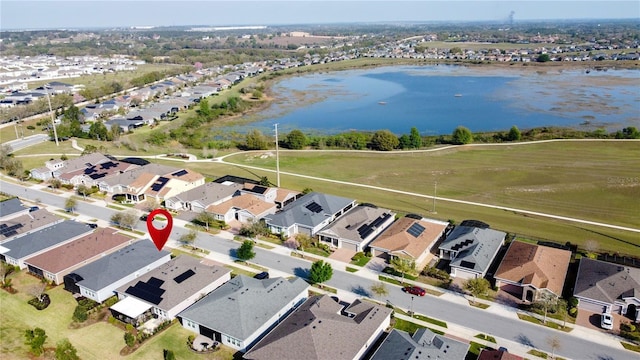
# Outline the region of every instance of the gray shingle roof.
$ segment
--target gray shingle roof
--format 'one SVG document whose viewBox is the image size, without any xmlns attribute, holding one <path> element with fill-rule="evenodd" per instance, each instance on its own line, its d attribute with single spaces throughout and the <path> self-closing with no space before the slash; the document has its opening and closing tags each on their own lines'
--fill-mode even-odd
<svg viewBox="0 0 640 360">
<path fill-rule="evenodd" d="M 84 278 L 76 284 L 92 290 L 99 290 L 130 274 L 135 272 L 170 254 L 168 251 L 158 251 L 150 239 L 142 239 L 113 253 L 101 258 L 74 271 L 74 273 Z"/>
<path fill-rule="evenodd" d="M 136 295 L 136 292 L 128 289 L 131 287 L 135 288 L 140 286 L 139 283 L 151 284 L 141 287 L 145 288 L 149 286 L 159 289 L 162 293 L 158 303 L 154 303 L 158 308 L 168 311 L 197 293 L 213 282 L 230 273 L 230 270 L 221 266 L 211 266 L 202 264 L 200 259 L 189 256 L 179 256 L 166 263 L 118 288 L 117 292 L 127 294 L 149 302 L 148 300 Z"/>
<path fill-rule="evenodd" d="M 297 277 L 290 280 L 282 278 L 275 278 L 264 280 L 258 280 L 242 275 L 238 275 L 185 310 L 178 314 L 179 317 L 189 319 L 210 329 L 215 330 L 241 340 L 249 337 L 301 293 L 306 292 L 309 286 L 303 279 Z"/>
<path fill-rule="evenodd" d="M 13 198 L 0 202 L 0 217 L 3 217 L 26 210 L 22 205 L 21 201 L 16 197 L 17 198 Z"/>
<path fill-rule="evenodd" d="M 22 259 L 36 253 L 56 246 L 68 240 L 90 233 L 94 230 L 86 224 L 68 220 L 44 228 L 24 236 L 3 243 L 2 246 L 10 250 L 5 252 L 5 256 L 17 259 Z"/>
<path fill-rule="evenodd" d="M 428 360 L 438 359 L 441 360 L 464 360 L 470 345 L 434 333 L 424 327 L 416 331 L 412 337 L 406 332 L 393 329 L 374 354 L 371 360 L 405 359 Z"/>
<path fill-rule="evenodd" d="M 288 227 L 297 224 L 312 228 L 322 223 L 327 217 L 331 217 L 348 205 L 356 201 L 355 200 L 316 192 L 312 192 L 305 195 L 288 205 L 280 212 L 266 217 L 267 224 L 282 227 Z"/>
<path fill-rule="evenodd" d="M 587 258 L 581 258 L 573 295 L 611 304 L 625 297 L 640 297 L 640 269 L 630 267 Z"/>
<path fill-rule="evenodd" d="M 232 195 L 241 189 L 242 185 L 233 183 L 227 184 L 221 184 L 214 182 L 209 182 L 187 191 L 181 193 L 173 197 L 171 200 L 175 201 L 192 202 L 197 201 L 203 204 L 205 208 L 209 205 Z"/>
<path fill-rule="evenodd" d="M 337 220 L 322 229 L 318 234 L 329 236 L 333 238 L 348 239 L 352 241 L 361 243 L 377 231 L 389 221 L 393 221 L 395 213 L 391 212 L 390 210 L 360 205 L 346 213 Z"/>
<path fill-rule="evenodd" d="M 349 312 L 356 316 L 351 317 L 341 314 L 342 306 L 328 296 L 312 296 L 248 352 L 244 355 L 244 359 L 258 360 L 278 359 L 282 360 L 313 359 L 353 359 L 384 322 L 388 319 L 393 310 L 370 302 L 362 302 L 357 300 L 349 307 Z"/>
<path fill-rule="evenodd" d="M 479 272 L 483 272 L 487 270 L 499 248 L 502 244 L 506 236 L 506 233 L 491 229 L 484 229 L 475 227 L 461 226 L 457 226 L 446 238 L 439 248 L 440 249 L 459 252 L 456 258 L 451 261 L 451 266 L 465 268 Z"/>
</svg>

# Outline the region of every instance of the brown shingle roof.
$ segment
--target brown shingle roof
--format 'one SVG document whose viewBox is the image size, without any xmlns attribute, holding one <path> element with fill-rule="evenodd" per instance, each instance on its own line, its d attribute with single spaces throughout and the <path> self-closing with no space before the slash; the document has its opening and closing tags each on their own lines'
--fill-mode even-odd
<svg viewBox="0 0 640 360">
<path fill-rule="evenodd" d="M 17 235 L 38 229 L 51 224 L 62 221 L 63 219 L 49 212 L 45 209 L 38 209 L 38 210 L 3 221 L 2 224 L 7 226 L 7 228 L 14 228 L 13 232 L 6 232 L 0 235 L 0 243 Z"/>
<path fill-rule="evenodd" d="M 561 295 L 565 279 L 571 256 L 571 251 L 527 243 L 520 241 L 513 241 L 510 245 L 495 275 L 496 279 L 502 279 L 523 284 L 530 284 L 539 289 L 547 289 L 557 295 Z"/>
<path fill-rule="evenodd" d="M 102 253 L 109 253 L 116 250 L 120 247 L 126 245 L 131 239 L 119 233 L 114 228 L 101 228 L 90 234 L 66 244 L 25 260 L 25 262 L 36 267 L 54 274 L 71 267 Z"/>
<path fill-rule="evenodd" d="M 435 243 L 447 227 L 446 223 L 431 221 L 427 219 L 418 220 L 410 217 L 404 217 L 396 221 L 375 240 L 371 244 L 371 246 L 388 250 L 395 255 L 405 254 L 411 256 L 416 260 L 434 241 Z M 417 238 L 411 235 L 407 230 L 416 223 L 422 225 L 425 229 Z"/>
</svg>

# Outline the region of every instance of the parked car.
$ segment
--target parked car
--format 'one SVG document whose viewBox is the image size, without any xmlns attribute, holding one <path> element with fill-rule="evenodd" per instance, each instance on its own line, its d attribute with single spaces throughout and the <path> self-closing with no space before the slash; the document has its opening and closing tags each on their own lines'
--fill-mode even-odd
<svg viewBox="0 0 640 360">
<path fill-rule="evenodd" d="M 265 279 L 269 279 L 269 273 L 267 272 L 262 272 L 257 274 L 253 277 L 256 279 L 262 280 Z"/>
<path fill-rule="evenodd" d="M 40 208 L 37 206 L 33 206 L 29 208 L 29 212 L 33 212 L 38 210 Z"/>
<path fill-rule="evenodd" d="M 95 223 L 87 223 L 88 226 L 93 229 L 95 229 L 99 226 Z"/>
<path fill-rule="evenodd" d="M 425 296 L 426 292 L 426 290 L 420 287 L 414 286 L 407 286 L 403 288 L 403 291 L 410 294 L 418 296 Z"/>
<path fill-rule="evenodd" d="M 601 326 L 603 329 L 612 330 L 613 328 L 613 318 L 610 314 L 604 313 L 602 314 L 601 315 Z"/>
</svg>

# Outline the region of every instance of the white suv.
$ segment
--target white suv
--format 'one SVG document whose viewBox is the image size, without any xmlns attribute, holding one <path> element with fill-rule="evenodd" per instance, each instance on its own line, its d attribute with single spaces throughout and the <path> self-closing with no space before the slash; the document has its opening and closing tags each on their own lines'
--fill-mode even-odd
<svg viewBox="0 0 640 360">
<path fill-rule="evenodd" d="M 601 326 L 603 329 L 612 330 L 613 328 L 613 318 L 610 314 L 606 313 L 603 313 L 601 316 Z"/>
</svg>

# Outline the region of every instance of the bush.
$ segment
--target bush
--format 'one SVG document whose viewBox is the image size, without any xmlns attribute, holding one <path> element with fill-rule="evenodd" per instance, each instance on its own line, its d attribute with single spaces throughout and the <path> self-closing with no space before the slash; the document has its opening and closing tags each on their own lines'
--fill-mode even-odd
<svg viewBox="0 0 640 360">
<path fill-rule="evenodd" d="M 569 307 L 574 308 L 578 306 L 579 300 L 577 298 L 573 297 L 571 297 L 568 303 Z"/>
<path fill-rule="evenodd" d="M 569 309 L 569 315 L 574 318 L 577 317 L 578 311 L 579 310 L 575 307 L 573 307 Z"/>
<path fill-rule="evenodd" d="M 359 252 L 355 254 L 354 255 L 351 259 L 351 260 L 356 261 L 358 261 L 367 256 L 365 254 L 364 252 Z"/>
<path fill-rule="evenodd" d="M 194 340 L 195 340 L 196 336 L 194 335 L 189 335 L 187 339 L 187 341 L 190 347 L 192 345 Z"/>
<path fill-rule="evenodd" d="M 434 267 L 426 267 L 422 272 L 423 275 L 431 277 L 439 280 L 443 280 L 445 281 L 450 279 L 450 275 L 446 271 L 438 269 Z"/>
<path fill-rule="evenodd" d="M 50 304 L 51 302 L 49 297 L 47 294 L 43 294 L 41 302 L 39 298 L 34 298 L 28 301 L 29 304 L 33 306 L 38 310 L 42 310 L 47 308 Z"/>
<path fill-rule="evenodd" d="M 86 307 L 79 305 L 75 308 L 73 315 L 73 320 L 77 322 L 83 322 L 87 320 L 88 316 Z"/>
<path fill-rule="evenodd" d="M 74 189 L 74 185 L 70 184 L 62 184 L 61 187 L 68 190 L 72 190 Z"/>
<path fill-rule="evenodd" d="M 126 332 L 124 335 L 124 340 L 127 346 L 129 347 L 133 347 L 135 343 L 135 338 L 130 332 Z"/>
<path fill-rule="evenodd" d="M 134 327 L 132 326 L 134 325 L 127 323 L 129 324 L 126 324 L 125 328 L 127 332 L 132 332 Z"/>
</svg>

